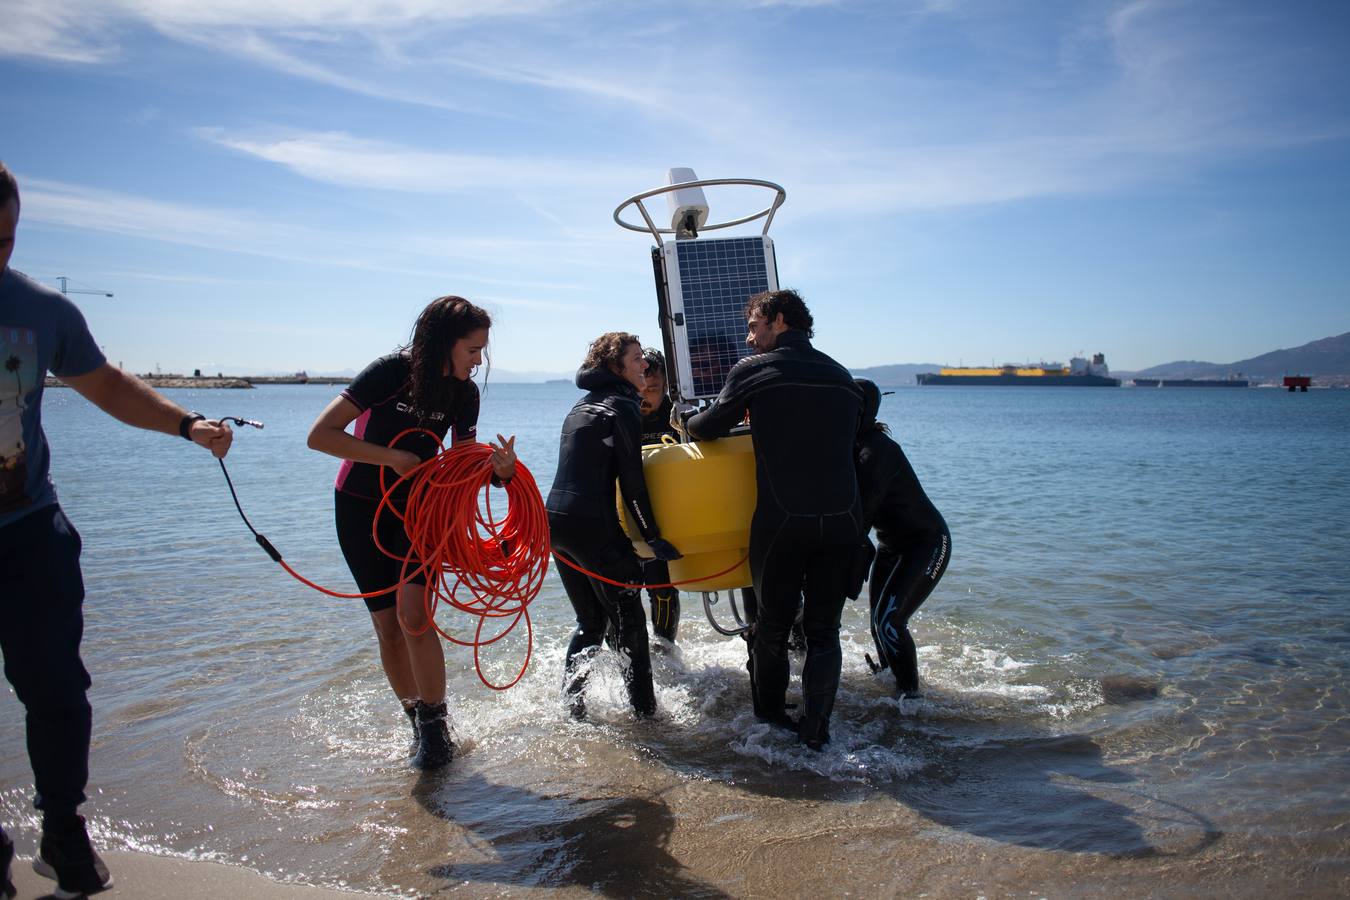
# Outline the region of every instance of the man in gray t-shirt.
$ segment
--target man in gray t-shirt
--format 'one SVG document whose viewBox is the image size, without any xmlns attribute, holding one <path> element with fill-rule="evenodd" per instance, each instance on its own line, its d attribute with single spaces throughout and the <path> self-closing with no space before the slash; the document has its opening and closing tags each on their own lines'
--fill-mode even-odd
<svg viewBox="0 0 1350 900">
<path fill-rule="evenodd" d="M 27 738 L 36 791 L 35 806 L 42 811 L 42 834 L 34 870 L 58 881 L 60 897 L 97 892 L 112 883 L 108 870 L 90 844 L 83 817 L 77 813 L 87 781 L 91 710 L 85 694 L 91 682 L 79 656 L 84 590 L 79 564 L 80 537 L 60 508 L 49 474 L 49 448 L 40 421 L 45 378 L 49 371 L 110 415 L 135 427 L 179 435 L 224 458 L 232 440 L 230 428 L 183 409 L 142 382 L 107 363 L 74 303 L 9 268 L 20 211 L 18 183 L 0 162 L 0 640 L 5 674 L 26 710 Z M 0 827 L 0 896 L 10 895 L 13 844 Z"/>
</svg>

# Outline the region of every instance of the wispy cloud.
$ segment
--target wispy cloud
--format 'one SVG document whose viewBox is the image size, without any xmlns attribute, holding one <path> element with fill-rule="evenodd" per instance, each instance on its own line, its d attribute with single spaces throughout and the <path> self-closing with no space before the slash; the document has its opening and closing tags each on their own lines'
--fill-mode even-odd
<svg viewBox="0 0 1350 900">
<path fill-rule="evenodd" d="M 64 0 L 7 0 L 0 37 L 0 55 L 43 58 L 74 63 L 101 63 L 119 56 L 120 28 L 147 27 L 174 38 L 197 41 L 208 33 L 237 35 L 252 31 L 284 33 L 293 37 L 329 40 L 336 34 L 383 34 L 405 32 L 428 25 L 460 25 L 471 22 L 535 15 L 559 6 L 555 0 L 284 0 Z M 308 68 L 296 60 L 255 50 L 258 61 L 275 63 L 284 71 L 331 82 L 336 75 L 320 67 Z"/>
<path fill-rule="evenodd" d="M 179 41 L 218 51 L 282 73 L 366 97 L 444 110 L 500 117 L 508 115 L 502 111 L 463 102 L 426 90 L 394 84 L 380 72 L 365 77 L 347 74 L 290 49 L 252 28 L 225 27 L 213 28 L 194 26 L 163 25 L 160 30 L 167 36 Z M 349 55 L 353 59 L 360 59 L 367 55 L 360 46 Z M 367 44 L 369 36 L 361 36 L 361 44 Z"/>
<path fill-rule="evenodd" d="M 619 77 L 615 70 L 603 67 L 593 74 L 588 74 L 574 65 L 551 64 L 530 66 L 514 61 L 510 63 L 476 60 L 462 54 L 448 61 L 446 65 L 492 80 L 543 88 L 553 91 L 572 93 L 622 102 L 649 110 L 663 110 L 681 118 L 686 117 L 680 105 L 672 103 L 672 97 L 669 92 L 654 88 L 650 80 L 645 78 Z M 503 54 L 509 57 L 524 54 Z"/>
<path fill-rule="evenodd" d="M 286 136 L 254 137 L 232 134 L 216 128 L 201 128 L 196 134 L 217 144 L 283 166 L 304 177 L 344 186 L 435 193 L 489 192 L 549 187 L 582 190 L 633 178 L 637 184 L 650 177 L 650 171 L 609 161 L 436 152 L 411 148 L 388 142 L 363 139 L 342 132 L 296 133 Z"/>
<path fill-rule="evenodd" d="M 534 14 L 558 6 L 558 0 L 375 0 L 287 0 L 283 3 L 272 0 L 125 0 L 123 6 L 152 25 L 199 26 L 247 26 L 283 29 L 311 29 L 321 31 L 352 28 L 397 29 L 429 23 L 456 22 L 488 18 L 505 18 Z"/>
<path fill-rule="evenodd" d="M 109 32 L 111 21 L 120 17 L 107 15 L 92 2 L 50 2 L 46 0 L 7 0 L 3 13 L 3 24 L 0 28 L 0 56 L 37 58 L 76 64 L 93 64 L 106 62 L 117 55 L 117 46 Z"/>
<path fill-rule="evenodd" d="M 23 224 L 110 233 L 141 239 L 331 268 L 355 269 L 417 277 L 443 278 L 452 262 L 462 278 L 530 293 L 537 289 L 569 289 L 538 275 L 542 272 L 603 269 L 613 265 L 605 248 L 616 245 L 616 235 L 600 231 L 593 237 L 520 238 L 513 234 L 469 236 L 422 227 L 412 234 L 316 228 L 277 221 L 274 215 L 188 205 L 20 175 L 24 191 Z M 511 294 L 503 294 L 505 304 L 526 301 Z M 517 272 L 518 278 L 503 277 L 502 272 Z"/>
<path fill-rule="evenodd" d="M 1289 58 L 1298 47 L 1262 45 L 1259 18 L 1218 16 L 1204 4 L 1139 0 L 1091 7 L 1067 25 L 1047 17 L 1027 21 L 1027 47 L 1005 49 L 999 41 L 974 42 L 1027 67 L 1025 79 L 975 79 L 954 70 L 937 76 L 900 63 L 871 70 L 865 60 L 807 60 L 809 77 L 762 48 L 731 37 L 689 45 L 687 25 L 656 44 L 631 38 L 634 18 L 604 4 L 577 7 L 543 0 L 439 2 L 432 0 L 299 0 L 293 4 L 256 0 L 119 0 L 90 6 L 92 0 L 16 0 L 19 21 L 40 34 L 34 45 L 99 58 L 78 36 L 116 21 L 141 23 L 175 39 L 218 48 L 258 65 L 364 96 L 453 110 L 517 116 L 522 123 L 549 113 L 553 94 L 568 94 L 583 118 L 577 129 L 611 123 L 614 103 L 636 114 L 624 147 L 609 157 L 597 141 L 559 148 L 554 156 L 438 151 L 336 131 L 200 129 L 205 139 L 326 184 L 413 193 L 542 192 L 527 205 L 555 226 L 569 221 L 564 193 L 624 196 L 660 177 L 648 160 L 677 147 L 720 167 L 700 174 L 754 174 L 787 182 L 796 208 L 808 215 L 887 212 L 1012 202 L 1029 198 L 1105 191 L 1166 178 L 1238 154 L 1345 135 L 1346 126 L 1285 111 L 1306 80 Z M 1007 18 L 987 7 L 942 0 L 922 0 L 900 6 L 897 15 L 941 20 L 941 28 L 1006 32 Z M 508 16 L 528 27 L 477 31 L 440 56 L 403 52 L 426 38 L 423 27 L 440 26 L 456 37 Z M 1058 29 L 1062 54 L 1039 63 L 1028 47 Z M 880 29 L 890 5 L 871 11 Z M 815 4 L 744 2 L 737 7 Z M 641 159 L 641 165 L 616 164 L 615 158 Z M 467 76 L 448 80 L 447 68 Z"/>
<path fill-rule="evenodd" d="M 288 229 L 225 210 L 200 208 L 38 178 L 23 177 L 23 220 L 62 227 L 100 231 L 216 249 L 261 247 L 288 236 Z"/>
</svg>

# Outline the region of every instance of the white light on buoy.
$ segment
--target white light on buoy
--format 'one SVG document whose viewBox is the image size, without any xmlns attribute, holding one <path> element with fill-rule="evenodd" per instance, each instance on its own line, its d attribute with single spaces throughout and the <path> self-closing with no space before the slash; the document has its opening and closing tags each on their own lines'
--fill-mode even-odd
<svg viewBox="0 0 1350 900">
<path fill-rule="evenodd" d="M 671 216 L 671 227 L 674 231 L 677 239 L 693 239 L 706 223 L 709 213 L 709 209 L 703 189 L 697 185 L 668 192 L 666 196 Z M 666 182 L 667 186 L 699 181 L 693 169 L 678 167 L 669 169 Z"/>
</svg>

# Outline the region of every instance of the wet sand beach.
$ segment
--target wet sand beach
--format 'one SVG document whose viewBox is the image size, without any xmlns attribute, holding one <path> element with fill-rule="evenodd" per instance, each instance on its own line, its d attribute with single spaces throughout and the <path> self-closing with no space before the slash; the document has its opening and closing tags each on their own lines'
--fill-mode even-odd
<svg viewBox="0 0 1350 900">
<path fill-rule="evenodd" d="M 115 877 L 113 887 L 97 895 L 102 898 L 136 900 L 236 900 L 243 896 L 255 900 L 357 900 L 361 897 L 388 896 L 327 889 L 311 885 L 279 883 L 241 866 L 196 860 L 189 860 L 124 851 L 111 851 L 103 855 Z M 14 879 L 18 892 L 16 900 L 36 900 L 50 895 L 55 883 L 32 872 L 29 857 L 15 860 Z"/>
</svg>

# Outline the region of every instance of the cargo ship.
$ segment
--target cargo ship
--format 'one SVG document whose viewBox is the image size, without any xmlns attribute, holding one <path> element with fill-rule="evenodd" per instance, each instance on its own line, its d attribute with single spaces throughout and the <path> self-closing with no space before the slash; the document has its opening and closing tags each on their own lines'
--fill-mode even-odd
<svg viewBox="0 0 1350 900">
<path fill-rule="evenodd" d="M 1160 387 L 1245 388 L 1249 386 L 1249 381 L 1241 378 L 1217 379 L 1170 379 L 1148 378 L 1135 378 L 1131 380 L 1135 387 Z"/>
<path fill-rule="evenodd" d="M 919 385 L 978 385 L 1119 387 L 1120 379 L 1110 377 L 1103 353 L 1093 355 L 1091 362 L 1081 357 L 1073 357 L 1067 367 L 1059 363 L 1043 363 L 1033 366 L 1019 366 L 1010 363 L 1000 367 L 944 367 L 937 373 L 917 373 L 916 380 Z"/>
</svg>

